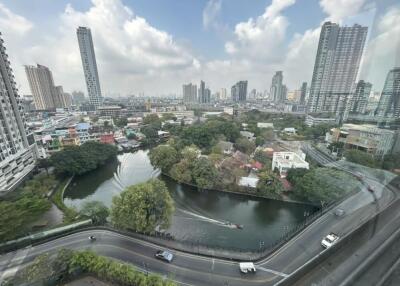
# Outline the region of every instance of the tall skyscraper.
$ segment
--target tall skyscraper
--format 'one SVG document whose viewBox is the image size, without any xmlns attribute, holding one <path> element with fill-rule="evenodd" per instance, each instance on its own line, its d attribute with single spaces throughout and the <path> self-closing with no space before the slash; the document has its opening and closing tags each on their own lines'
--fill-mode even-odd
<svg viewBox="0 0 400 286">
<path fill-rule="evenodd" d="M 201 80 L 200 85 L 198 92 L 198 102 L 201 103 L 205 104 L 206 103 L 210 103 L 211 97 L 211 92 L 207 87 L 206 89 L 205 82 Z"/>
<path fill-rule="evenodd" d="M 25 70 L 33 97 L 36 109 L 42 110 L 49 109 L 54 109 L 57 104 L 56 93 L 52 74 L 48 67 L 41 65 L 37 64 L 37 66 L 25 66 Z"/>
<path fill-rule="evenodd" d="M 303 82 L 301 88 L 300 100 L 300 104 L 302 104 L 302 105 L 306 103 L 307 87 L 307 82 Z"/>
<path fill-rule="evenodd" d="M 228 99 L 227 93 L 227 89 L 225 88 L 221 88 L 220 93 L 220 99 L 224 101 Z"/>
<path fill-rule="evenodd" d="M 43 110 L 49 109 L 69 107 L 71 104 L 68 105 L 65 96 L 62 86 L 55 86 L 54 83 L 52 73 L 47 66 L 39 65 L 35 66 L 25 66 L 25 70 L 28 80 L 33 97 L 36 109 Z"/>
<path fill-rule="evenodd" d="M 248 82 L 246 81 L 240 81 L 233 85 L 231 89 L 231 93 L 232 101 L 237 102 L 239 102 L 246 101 L 247 97 L 247 88 Z"/>
<path fill-rule="evenodd" d="M 194 84 L 190 83 L 188 84 L 184 84 L 183 87 L 183 101 L 186 103 L 195 103 L 198 101 L 197 96 L 197 86 Z"/>
<path fill-rule="evenodd" d="M 356 24 L 351 27 L 341 27 L 337 24 L 329 22 L 325 22 L 322 28 L 320 35 L 318 49 L 315 62 L 308 103 L 308 112 L 326 112 L 336 114 L 337 118 L 341 121 L 349 95 L 354 87 L 367 34 L 368 28 Z"/>
<path fill-rule="evenodd" d="M 359 113 L 361 114 L 366 112 L 368 101 L 372 88 L 372 84 L 363 80 L 360 80 L 357 84 L 355 91 L 348 103 L 349 107 L 349 112 L 352 113 Z"/>
<path fill-rule="evenodd" d="M 33 136 L 29 136 L 33 140 L 28 140 L 25 128 L 25 122 L 19 95 L 18 96 L 16 85 L 6 50 L 3 44 L 3 41 L 0 37 L 0 107 L 0 139 L 0 195 L 13 190 L 25 176 L 31 172 L 35 164 L 35 146 Z"/>
<path fill-rule="evenodd" d="M 283 82 L 283 72 L 281 71 L 277 71 L 274 76 L 273 76 L 270 90 L 270 94 L 271 100 L 272 100 L 277 103 L 281 103 L 285 101 L 286 97 L 285 93 L 284 95 Z"/>
<path fill-rule="evenodd" d="M 98 73 L 96 60 L 95 53 L 93 45 L 92 37 L 90 29 L 86 27 L 79 27 L 77 30 L 77 34 L 80 51 L 83 68 L 88 92 L 89 98 L 90 103 L 96 107 L 102 105 L 102 97 Z"/>
<path fill-rule="evenodd" d="M 378 107 L 376 111 L 377 115 L 387 117 L 400 118 L 400 67 L 397 67 L 391 70 L 390 70 L 386 78 L 382 93 L 379 102 Z"/>
</svg>

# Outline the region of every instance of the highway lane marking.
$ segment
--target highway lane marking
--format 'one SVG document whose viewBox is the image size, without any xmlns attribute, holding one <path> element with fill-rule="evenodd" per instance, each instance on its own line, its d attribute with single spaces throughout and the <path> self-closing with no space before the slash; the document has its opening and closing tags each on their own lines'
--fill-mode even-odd
<svg viewBox="0 0 400 286">
<path fill-rule="evenodd" d="M 215 260 L 213 258 L 212 261 L 212 265 L 211 270 L 214 271 L 214 264 Z"/>
<path fill-rule="evenodd" d="M 237 277 L 227 276 L 214 273 L 213 275 L 225 278 L 228 278 L 232 280 L 240 281 L 244 281 L 247 283 L 246 284 L 250 282 L 264 282 L 271 281 L 275 279 L 275 277 L 263 279 L 263 280 L 258 279 L 258 280 L 253 279 L 253 280 L 239 278 Z M 133 254 L 134 255 L 142 257 L 147 259 L 151 259 L 154 257 L 149 257 L 118 246 L 105 244 L 101 245 L 104 246 L 121 250 L 124 252 L 128 252 Z M 204 272 L 195 270 L 188 268 L 186 268 L 172 264 L 166 264 L 171 268 L 176 268 L 176 270 L 186 271 L 188 272 L 192 272 L 203 275 L 205 274 Z M 166 263 L 159 262 L 158 260 L 154 260 L 164 265 Z M 275 275 L 276 276 L 282 276 L 275 274 L 270 272 L 270 273 Z M 128 262 L 129 263 L 135 265 L 134 263 Z"/>
<path fill-rule="evenodd" d="M 257 266 L 256 269 L 260 269 L 264 271 L 272 273 L 276 275 L 284 277 L 288 277 L 290 275 L 281 272 L 275 271 L 271 269 L 269 269 L 259 266 Z"/>
</svg>

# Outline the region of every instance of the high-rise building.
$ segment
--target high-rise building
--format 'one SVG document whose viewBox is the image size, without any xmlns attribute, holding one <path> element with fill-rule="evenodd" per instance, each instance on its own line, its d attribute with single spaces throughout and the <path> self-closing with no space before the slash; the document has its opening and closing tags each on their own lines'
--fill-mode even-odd
<svg viewBox="0 0 400 286">
<path fill-rule="evenodd" d="M 33 136 L 27 136 L 25 128 L 25 122 L 19 95 L 18 95 L 15 81 L 6 50 L 3 44 L 3 41 L 0 37 L 0 107 L 0 139 L 0 194 L 6 193 L 16 188 L 23 178 L 31 172 L 35 165 L 35 146 Z"/>
<path fill-rule="evenodd" d="M 183 101 L 186 103 L 195 103 L 198 101 L 197 96 L 197 86 L 194 84 L 190 83 L 188 84 L 184 84 L 183 87 Z"/>
<path fill-rule="evenodd" d="M 210 103 L 211 99 L 211 92 L 209 88 L 206 88 L 205 83 L 206 82 L 202 81 L 200 82 L 200 86 L 198 90 L 198 102 L 203 104 Z"/>
<path fill-rule="evenodd" d="M 270 90 L 270 94 L 271 100 L 277 103 L 281 103 L 285 101 L 286 97 L 285 93 L 284 95 L 283 84 L 283 72 L 281 71 L 277 71 L 274 76 L 273 76 Z"/>
<path fill-rule="evenodd" d="M 247 97 L 247 88 L 248 82 L 246 81 L 240 81 L 231 87 L 231 95 L 232 101 L 237 102 L 239 102 L 246 101 Z"/>
<path fill-rule="evenodd" d="M 96 60 L 94 48 L 92 39 L 91 30 L 86 27 L 79 27 L 77 30 L 77 34 L 80 51 L 81 57 L 85 78 L 90 103 L 96 107 L 102 105 L 102 97 L 98 73 Z"/>
<path fill-rule="evenodd" d="M 301 88 L 300 100 L 300 104 L 302 104 L 302 105 L 306 103 L 307 87 L 307 82 L 303 82 Z"/>
<path fill-rule="evenodd" d="M 25 66 L 25 70 L 29 84 L 33 97 L 36 109 L 40 110 L 53 109 L 57 106 L 57 102 L 55 88 L 52 74 L 48 67 L 41 65 L 37 64 L 37 66 Z"/>
<path fill-rule="evenodd" d="M 82 91 L 73 91 L 72 93 L 72 97 L 74 104 L 80 104 L 86 101 L 84 94 Z"/>
<path fill-rule="evenodd" d="M 336 114 L 338 121 L 342 120 L 343 115 L 348 98 L 354 87 L 367 34 L 368 28 L 356 24 L 351 27 L 341 27 L 337 24 L 329 22 L 325 22 L 322 28 L 320 35 L 318 48 L 315 61 L 308 103 L 308 112 L 324 112 Z"/>
<path fill-rule="evenodd" d="M 223 102 L 224 101 L 228 99 L 227 93 L 227 89 L 225 88 L 221 88 L 220 93 L 220 98 Z"/>
<path fill-rule="evenodd" d="M 363 80 L 360 80 L 357 84 L 355 91 L 352 97 L 348 102 L 349 110 L 350 113 L 358 113 L 362 114 L 366 112 L 368 101 L 372 88 L 372 84 Z"/>
<path fill-rule="evenodd" d="M 390 70 L 386 78 L 385 82 L 376 112 L 377 115 L 387 117 L 400 118 L 400 67 L 397 67 L 391 70 Z"/>
</svg>

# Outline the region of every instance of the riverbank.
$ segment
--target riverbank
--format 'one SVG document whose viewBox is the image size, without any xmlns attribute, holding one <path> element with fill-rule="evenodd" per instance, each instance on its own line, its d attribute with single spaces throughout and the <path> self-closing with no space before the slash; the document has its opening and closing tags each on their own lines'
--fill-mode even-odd
<svg viewBox="0 0 400 286">
<path fill-rule="evenodd" d="M 201 189 L 201 190 L 205 191 L 209 191 L 235 194 L 240 195 L 247 196 L 255 198 L 267 199 L 279 201 L 305 205 L 309 205 L 318 208 L 321 206 L 305 201 L 302 201 L 290 199 L 289 197 L 280 197 L 282 198 L 271 197 L 259 195 L 252 193 L 244 191 L 243 192 L 239 191 L 235 191 L 226 189 Z M 191 184 L 183 182 L 179 182 L 169 174 L 162 172 L 161 171 L 162 176 L 168 177 L 168 178 L 172 180 L 178 184 L 185 185 L 189 187 L 195 188 L 200 190 L 198 186 Z M 238 188 L 240 188 L 239 185 Z"/>
<path fill-rule="evenodd" d="M 64 215 L 63 218 L 64 223 L 70 223 L 74 221 L 77 215 L 77 211 L 72 208 L 69 207 L 64 204 L 64 193 L 72 181 L 74 177 L 75 176 L 71 176 L 71 177 L 64 178 L 58 185 L 55 190 L 51 195 L 50 198 L 52 202 L 56 205 L 58 209 L 62 211 Z"/>
</svg>

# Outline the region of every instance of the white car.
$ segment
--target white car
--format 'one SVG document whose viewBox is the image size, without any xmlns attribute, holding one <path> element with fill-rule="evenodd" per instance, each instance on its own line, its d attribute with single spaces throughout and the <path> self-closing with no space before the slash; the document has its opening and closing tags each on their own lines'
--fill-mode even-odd
<svg viewBox="0 0 400 286">
<path fill-rule="evenodd" d="M 251 262 L 241 262 L 240 264 L 239 262 L 239 267 L 241 272 L 246 274 L 249 273 L 255 273 L 256 271 L 256 269 L 253 263 Z"/>
<path fill-rule="evenodd" d="M 333 233 L 329 233 L 321 242 L 321 245 L 326 249 L 330 247 L 334 244 L 339 240 L 339 236 Z"/>
</svg>

